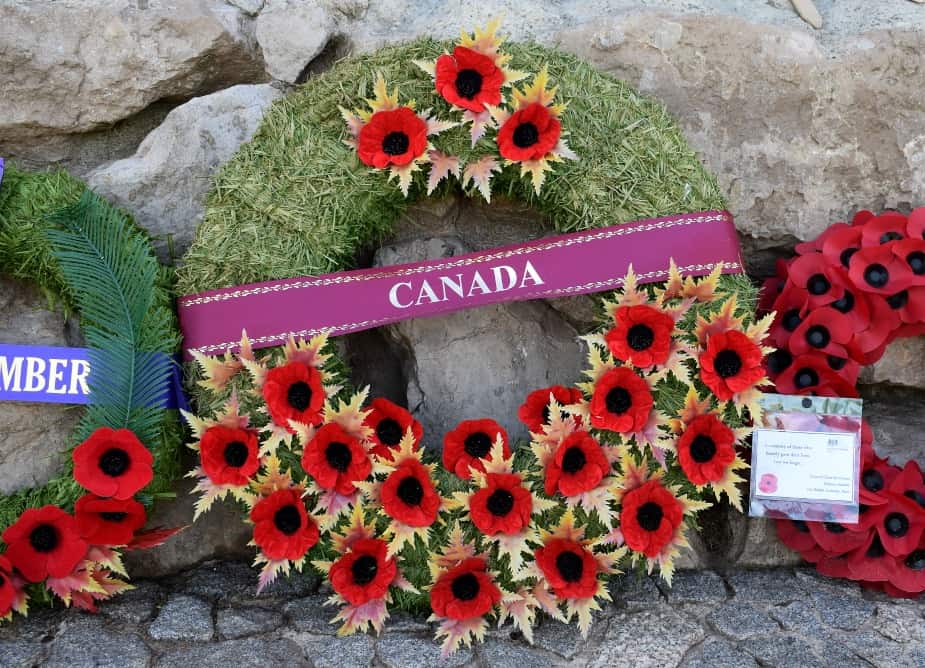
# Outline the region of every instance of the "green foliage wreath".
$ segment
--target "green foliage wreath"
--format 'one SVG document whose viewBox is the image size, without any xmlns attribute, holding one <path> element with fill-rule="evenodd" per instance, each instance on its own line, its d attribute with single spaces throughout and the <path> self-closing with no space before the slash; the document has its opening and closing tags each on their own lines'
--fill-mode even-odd
<svg viewBox="0 0 925 668">
<path fill-rule="evenodd" d="M 8 164 L 0 188 L 0 275 L 37 285 L 52 305 L 59 305 L 68 317 L 78 315 L 87 347 L 106 350 L 111 373 L 105 375 L 123 382 L 100 383 L 92 389 L 97 393 L 109 391 L 109 400 L 87 408 L 68 445 L 73 448 L 99 427 L 130 428 L 155 453 L 155 479 L 138 498 L 150 505 L 155 497 L 171 495 L 171 484 L 179 474 L 178 454 L 183 432 L 175 411 L 141 408 L 147 398 L 139 393 L 153 367 L 137 363 L 136 351 L 174 354 L 180 344 L 171 298 L 172 270 L 157 263 L 148 236 L 125 214 L 91 193 L 84 184 L 62 171 L 26 172 Z M 83 491 L 73 478 L 71 457 L 62 457 L 63 470 L 45 485 L 0 496 L 0 531 L 13 523 L 25 509 L 52 504 L 69 511 Z M 128 393 L 125 383 L 134 383 L 136 390 Z"/>
</svg>

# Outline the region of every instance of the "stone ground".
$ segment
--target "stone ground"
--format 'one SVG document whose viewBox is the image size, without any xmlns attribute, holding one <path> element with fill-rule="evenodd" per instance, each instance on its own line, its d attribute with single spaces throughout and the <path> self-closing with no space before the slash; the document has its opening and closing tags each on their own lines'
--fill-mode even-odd
<svg viewBox="0 0 925 668">
<path fill-rule="evenodd" d="M 555 665 L 596 666 L 671 666 L 698 667 L 799 666 L 878 667 L 925 666 L 925 604 L 862 591 L 851 583 L 824 579 L 802 569 L 738 570 L 722 575 L 714 571 L 680 572 L 670 590 L 657 580 L 626 577 L 611 586 L 615 602 L 597 616 L 588 640 L 582 640 L 575 629 L 547 619 L 537 628 L 534 647 L 506 629 L 492 632 L 486 643 L 474 650 L 464 649 L 442 663 L 428 624 L 405 615 L 394 615 L 381 638 L 359 635 L 337 640 L 331 625 L 332 609 L 321 607 L 325 597 L 312 577 L 279 584 L 258 598 L 254 593 L 254 572 L 241 562 L 211 562 L 171 578 L 137 582 L 139 588 L 104 606 L 97 617 L 77 611 L 43 610 L 0 629 L 0 666 L 83 666 L 221 668 L 249 664 L 351 668 L 355 666 L 515 666 L 527 668 Z"/>
</svg>

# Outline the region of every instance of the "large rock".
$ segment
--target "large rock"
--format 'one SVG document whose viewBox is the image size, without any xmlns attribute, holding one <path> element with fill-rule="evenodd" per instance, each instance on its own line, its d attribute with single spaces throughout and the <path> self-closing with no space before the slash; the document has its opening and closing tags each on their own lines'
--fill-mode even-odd
<svg viewBox="0 0 925 668">
<path fill-rule="evenodd" d="M 147 136 L 132 157 L 113 162 L 94 171 L 88 176 L 88 183 L 95 190 L 132 213 L 136 220 L 157 238 L 171 235 L 175 252 L 182 253 L 191 241 L 204 209 L 203 200 L 211 184 L 211 175 L 236 152 L 241 144 L 251 139 L 267 107 L 282 93 L 268 84 L 235 86 L 213 94 L 193 99 L 170 112 L 162 124 Z"/>
<path fill-rule="evenodd" d="M 63 465 L 62 455 L 72 443 L 68 439 L 83 411 L 68 406 L 55 404 L 40 404 L 0 401 L 0 494 L 8 494 L 18 490 L 44 484 L 58 473 Z M 50 310 L 46 299 L 32 286 L 0 277 L 0 342 L 11 344 L 59 346 L 75 345 L 80 335 L 67 324 L 60 312 Z"/>
<path fill-rule="evenodd" d="M 517 420 L 517 410 L 529 391 L 553 384 L 570 384 L 578 380 L 582 363 L 582 353 L 577 341 L 578 333 L 558 312 L 541 302 L 522 302 L 486 306 L 442 316 L 407 320 L 388 327 L 387 332 L 406 362 L 407 402 L 414 415 L 423 423 L 426 446 L 441 450 L 442 436 L 461 420 L 488 417 L 495 419 L 505 427 L 512 440 L 528 437 L 526 430 Z M 458 237 L 431 237 L 386 246 L 377 252 L 375 265 L 382 266 L 458 255 L 470 251 Z"/>
<path fill-rule="evenodd" d="M 290 83 L 296 82 L 308 64 L 321 53 L 331 38 L 335 27 L 335 21 L 325 4 L 311 0 L 269 0 L 257 19 L 256 38 L 261 48 L 268 72 L 273 78 Z"/>
<path fill-rule="evenodd" d="M 0 4 L 0 90 L 0 135 L 6 140 L 43 134 L 84 132 L 115 123 L 164 98 L 180 98 L 208 92 L 236 83 L 260 81 L 264 78 L 262 64 L 242 26 L 239 9 L 218 0 L 147 0 L 140 2 L 101 0 L 13 0 Z"/>
</svg>

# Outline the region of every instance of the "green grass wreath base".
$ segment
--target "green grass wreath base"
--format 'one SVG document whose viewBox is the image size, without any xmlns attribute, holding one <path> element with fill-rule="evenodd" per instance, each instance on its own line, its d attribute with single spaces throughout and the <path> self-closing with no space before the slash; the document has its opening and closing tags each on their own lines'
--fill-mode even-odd
<svg viewBox="0 0 925 668">
<path fill-rule="evenodd" d="M 369 170 L 343 142 L 349 137 L 339 107 L 353 109 L 372 96 L 376 74 L 382 74 L 390 91 L 397 86 L 402 102 L 413 99 L 419 110 L 431 109 L 441 118 L 457 117 L 435 91 L 433 83 L 412 61 L 432 61 L 453 45 L 426 38 L 342 61 L 276 103 L 268 111 L 256 135 L 220 170 L 208 199 L 204 219 L 178 273 L 178 292 L 185 294 L 255 282 L 331 272 L 355 267 L 358 251 L 382 243 L 408 205 L 426 196 L 425 175 L 417 172 L 407 199 L 382 171 Z M 714 178 L 702 165 L 663 106 L 573 56 L 536 44 L 512 44 L 503 47 L 512 56 L 511 69 L 537 71 L 546 63 L 559 100 L 569 101 L 561 123 L 579 160 L 556 163 L 538 196 L 516 167 L 507 167 L 492 180 L 492 194 L 527 203 L 544 216 L 551 231 L 570 232 L 674 214 L 726 208 L 726 202 Z M 483 138 L 473 150 L 467 127 L 460 126 L 440 134 L 440 150 L 460 156 L 464 164 L 471 156 L 492 153 L 492 139 Z M 722 276 L 720 290 L 738 295 L 740 314 L 753 314 L 757 291 L 745 275 Z M 188 386 L 198 415 L 209 415 L 226 399 L 189 382 Z M 659 408 L 673 415 L 683 402 L 684 386 L 667 383 L 659 395 Z M 406 561 L 412 582 L 426 581 L 426 549 L 418 543 Z M 397 594 L 394 607 L 420 613 L 428 610 L 427 596 L 402 593 Z M 458 482 L 452 475 L 438 469 L 439 488 L 451 491 Z M 458 182 L 444 182 L 432 196 L 453 196 L 459 192 Z M 319 544 L 309 556 L 331 558 Z M 466 196 L 482 197 L 474 188 L 463 192 Z M 253 408 L 241 394 L 246 413 Z M 195 382 L 199 369 L 189 367 Z M 343 361 L 331 360 L 341 370 Z"/>
<path fill-rule="evenodd" d="M 0 275 L 36 285 L 47 298 L 50 306 L 58 305 L 68 318 L 77 313 L 75 300 L 61 271 L 46 232 L 57 226 L 48 219 L 51 215 L 77 203 L 87 189 L 85 184 L 62 171 L 24 172 L 7 163 L 0 187 Z M 62 472 L 43 486 L 25 489 L 0 497 L 0 531 L 12 524 L 25 509 L 52 504 L 71 512 L 74 502 L 85 492 L 72 478 L 72 462 L 70 457 L 62 457 Z M 160 440 L 155 449 L 155 478 L 137 498 L 149 505 L 155 497 L 172 495 L 172 482 L 180 477 L 179 453 L 184 433 L 175 411 L 165 411 Z M 171 296 L 173 271 L 163 267 L 154 294 L 155 307 L 147 313 L 145 324 L 153 330 L 168 329 L 172 332 L 177 331 Z M 69 450 L 77 445 L 99 427 L 86 414 L 69 440 Z M 179 335 L 173 339 L 159 342 L 159 350 L 173 352 L 179 345 Z M 148 238 L 143 230 L 133 226 L 138 235 Z"/>
</svg>

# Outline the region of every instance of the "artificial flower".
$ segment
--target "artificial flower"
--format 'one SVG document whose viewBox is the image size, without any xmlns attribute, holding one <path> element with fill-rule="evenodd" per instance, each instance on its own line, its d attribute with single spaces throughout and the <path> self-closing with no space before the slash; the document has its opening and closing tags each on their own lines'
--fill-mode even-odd
<svg viewBox="0 0 925 668">
<path fill-rule="evenodd" d="M 556 449 L 554 454 L 548 461 L 545 468 L 544 490 L 547 496 L 551 496 L 558 492 L 564 496 L 569 497 L 588 492 L 599 486 L 603 479 L 611 473 L 611 464 L 601 445 L 587 431 L 577 431 L 565 438 Z"/>
<path fill-rule="evenodd" d="M 250 479 L 256 472 L 260 464 L 258 439 L 256 430 L 218 424 L 207 429 L 202 435 L 199 442 L 200 457 L 202 469 L 211 482 L 217 485 L 229 485 L 238 486 L 247 485 Z"/>
<path fill-rule="evenodd" d="M 358 439 L 349 434 L 336 421 L 323 425 L 305 447 L 302 457 L 302 465 L 305 472 L 312 476 L 319 486 L 324 489 L 333 490 L 342 495 L 349 495 L 356 491 L 356 483 L 365 480 L 372 470 L 372 463 L 366 450 Z"/>
<path fill-rule="evenodd" d="M 469 513 L 476 528 L 489 537 L 499 534 L 516 534 L 528 527 L 533 509 L 533 498 L 531 493 L 524 485 L 521 475 L 516 473 L 489 473 L 484 476 L 485 485 L 472 494 L 468 499 Z"/>
<path fill-rule="evenodd" d="M 654 402 L 648 383 L 634 371 L 626 367 L 616 367 L 603 374 L 595 384 L 590 404 L 590 422 L 595 427 L 626 434 L 642 431 L 648 421 Z"/>
<path fill-rule="evenodd" d="M 856 287 L 867 292 L 882 295 L 886 297 L 898 293 L 907 288 L 912 284 L 914 277 L 909 267 L 904 260 L 896 256 L 888 245 L 863 248 L 851 257 L 849 271 L 849 276 Z"/>
<path fill-rule="evenodd" d="M 628 548 L 654 558 L 672 541 L 676 529 L 680 526 L 683 516 L 683 508 L 674 495 L 657 480 L 650 480 L 639 487 L 623 495 L 621 514 L 621 529 Z"/>
<path fill-rule="evenodd" d="M 13 570 L 13 566 L 5 556 L 0 555 L 0 619 L 9 619 L 12 615 L 12 611 L 16 610 L 24 614 L 26 611 L 26 598 L 21 586 L 18 586 L 17 577 Z"/>
<path fill-rule="evenodd" d="M 480 557 L 469 557 L 454 567 L 440 574 L 430 591 L 430 601 L 433 612 L 438 617 L 454 620 L 465 620 L 482 617 L 491 611 L 501 600 L 501 592 L 488 571 L 487 561 Z"/>
<path fill-rule="evenodd" d="M 147 518 L 144 506 L 133 499 L 122 500 L 99 497 L 93 494 L 86 494 L 77 500 L 75 507 L 75 517 L 79 535 L 90 544 L 105 546 L 120 546 L 129 544 L 136 532 L 144 526 Z"/>
<path fill-rule="evenodd" d="M 310 548 L 319 541 L 319 529 L 313 518 L 308 515 L 300 493 L 296 487 L 292 489 L 281 489 L 256 502 L 250 513 L 250 519 L 254 524 L 253 541 L 260 549 L 263 555 L 270 560 L 284 560 L 297 561 L 302 559 Z"/>
<path fill-rule="evenodd" d="M 153 456 L 130 430 L 101 427 L 94 431 L 92 435 L 75 449 L 72 454 L 74 465 L 74 478 L 82 486 L 92 493 L 105 497 L 112 497 L 122 500 L 130 498 L 153 480 Z"/>
<path fill-rule="evenodd" d="M 379 493 L 383 510 L 387 516 L 396 521 L 411 527 L 430 527 L 436 519 L 441 506 L 441 499 L 431 478 L 431 470 L 416 458 L 408 457 L 397 463 L 382 484 Z"/>
<path fill-rule="evenodd" d="M 696 486 L 721 481 L 736 457 L 734 445 L 736 440 L 735 432 L 715 414 L 709 413 L 694 417 L 685 427 L 677 443 L 676 449 L 680 466 L 689 480 Z"/>
<path fill-rule="evenodd" d="M 353 606 L 360 606 L 371 600 L 384 597 L 397 574 L 397 567 L 394 559 L 387 556 L 388 545 L 385 541 L 375 538 L 363 538 L 352 542 L 349 551 L 331 564 L 328 576 L 334 591 Z"/>
<path fill-rule="evenodd" d="M 75 519 L 56 506 L 47 505 L 40 508 L 31 508 L 24 511 L 13 525 L 3 531 L 2 538 L 8 547 L 4 555 L 29 582 L 40 582 L 47 577 L 62 578 L 71 573 L 87 553 L 88 543 L 80 537 Z"/>
<path fill-rule="evenodd" d="M 463 479 L 470 479 L 470 468 L 485 472 L 484 460 L 490 457 L 493 444 L 500 439 L 503 445 L 504 457 L 511 455 L 507 433 L 502 426 L 493 419 L 463 420 L 451 431 L 444 436 L 444 445 L 442 459 L 444 468 Z"/>
<path fill-rule="evenodd" d="M 536 563 L 557 597 L 561 599 L 576 598 L 586 598 L 594 595 L 598 589 L 598 566 L 592 552 L 576 541 L 561 539 L 552 539 L 536 550 Z"/>
<path fill-rule="evenodd" d="M 269 369 L 262 385 L 262 394 L 273 423 L 293 434 L 294 430 L 289 421 L 312 425 L 320 423 L 322 419 L 321 412 L 325 399 L 321 373 L 314 366 L 297 361 L 293 361 L 283 365 Z"/>
<path fill-rule="evenodd" d="M 376 398 L 370 404 L 370 410 L 364 422 L 373 431 L 370 438 L 372 445 L 371 454 L 391 460 L 393 455 L 393 450 L 397 450 L 402 439 L 410 427 L 415 438 L 415 448 L 419 445 L 423 435 L 423 429 L 419 421 L 413 418 L 408 410 L 384 398 Z"/>
<path fill-rule="evenodd" d="M 550 396 L 561 405 L 575 404 L 581 401 L 582 397 L 580 390 L 559 385 L 539 389 L 530 393 L 518 410 L 518 419 L 532 432 L 540 432 L 543 425 L 549 423 L 550 413 Z"/>
<path fill-rule="evenodd" d="M 715 334 L 709 337 L 706 349 L 700 354 L 701 378 L 710 390 L 722 401 L 732 399 L 734 395 L 753 387 L 764 377 L 763 356 L 761 348 L 742 332 L 732 330 Z"/>
<path fill-rule="evenodd" d="M 614 313 L 615 325 L 605 335 L 605 340 L 609 349 L 616 359 L 640 368 L 647 368 L 665 363 L 669 358 L 675 321 L 670 315 L 659 309 L 648 305 L 619 306 Z"/>
<path fill-rule="evenodd" d="M 446 101 L 455 106 L 478 114 L 486 111 L 486 105 L 498 106 L 502 101 L 501 88 L 505 81 L 505 74 L 491 57 L 464 46 L 455 46 L 452 55 L 444 54 L 437 58 L 435 68 L 435 83 L 437 91 Z"/>
</svg>

